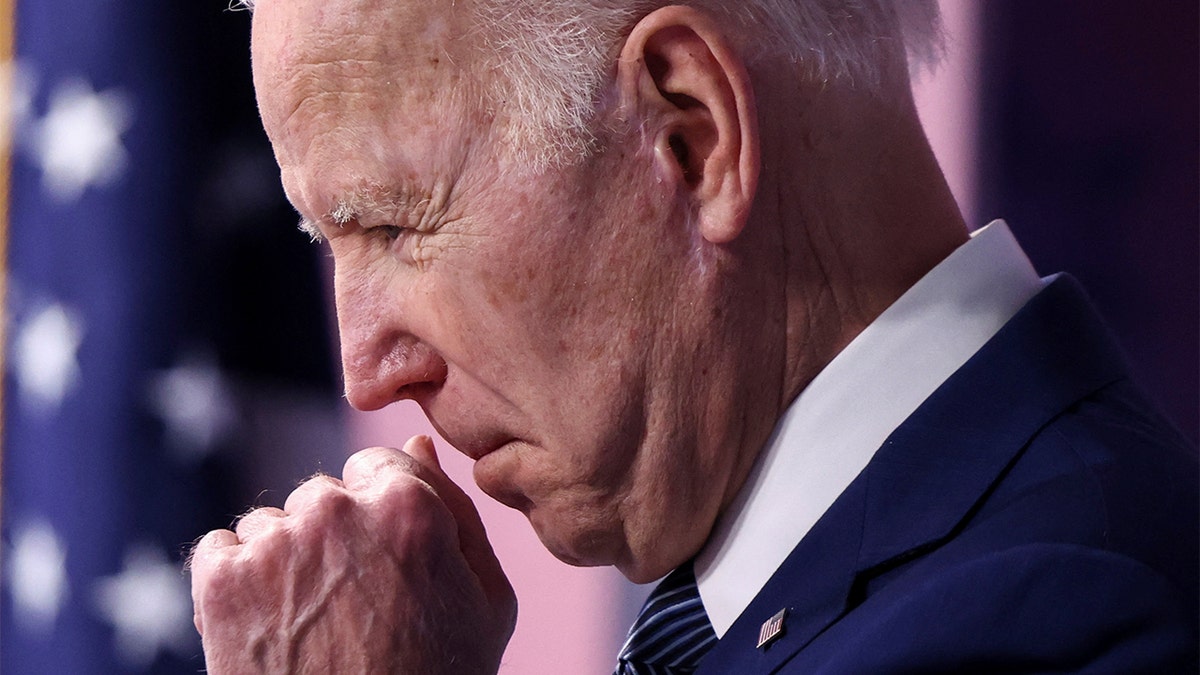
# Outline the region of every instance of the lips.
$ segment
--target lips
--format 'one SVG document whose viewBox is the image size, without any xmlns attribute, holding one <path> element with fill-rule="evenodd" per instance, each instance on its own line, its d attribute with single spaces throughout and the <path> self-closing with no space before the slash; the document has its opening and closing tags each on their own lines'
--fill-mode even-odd
<svg viewBox="0 0 1200 675">
<path fill-rule="evenodd" d="M 477 461 L 516 439 L 510 435 L 497 432 L 489 432 L 478 430 L 473 432 L 447 429 L 436 421 L 427 411 L 427 416 L 440 435 L 456 449 L 473 460 Z"/>
<path fill-rule="evenodd" d="M 496 442 L 487 441 L 476 443 L 466 443 L 461 445 L 451 441 L 451 444 L 455 446 L 458 450 L 472 459 L 477 461 L 506 445 L 516 439 L 510 438 L 505 438 Z"/>
<path fill-rule="evenodd" d="M 512 476 L 510 472 L 512 465 L 502 459 L 497 462 L 483 460 L 502 448 L 519 441 L 516 437 L 500 434 L 471 436 L 449 435 L 439 427 L 439 433 L 460 452 L 474 460 L 473 475 L 476 483 L 483 492 L 500 503 L 528 515 L 532 505 L 530 499 L 519 489 L 511 483 Z"/>
<path fill-rule="evenodd" d="M 518 465 L 513 461 L 515 457 L 509 453 L 497 452 L 517 441 L 513 440 L 493 445 L 480 456 L 473 466 L 473 477 L 478 487 L 491 498 L 504 505 L 529 515 L 533 505 L 531 498 L 526 495 L 519 482 L 517 472 Z"/>
</svg>

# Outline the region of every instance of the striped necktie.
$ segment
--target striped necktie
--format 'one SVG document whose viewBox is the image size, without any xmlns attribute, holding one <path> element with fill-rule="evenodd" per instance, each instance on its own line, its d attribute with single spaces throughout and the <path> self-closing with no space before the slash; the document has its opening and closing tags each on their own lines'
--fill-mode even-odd
<svg viewBox="0 0 1200 675">
<path fill-rule="evenodd" d="M 690 561 L 669 574 L 650 595 L 637 617 L 621 650 L 614 675 L 686 675 L 694 672 L 703 656 L 716 644 L 717 638 L 701 602 Z"/>
</svg>

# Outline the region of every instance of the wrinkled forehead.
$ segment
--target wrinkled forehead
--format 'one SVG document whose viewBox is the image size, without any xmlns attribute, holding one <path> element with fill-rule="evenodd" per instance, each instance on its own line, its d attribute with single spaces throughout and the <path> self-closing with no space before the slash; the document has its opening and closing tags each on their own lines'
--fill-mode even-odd
<svg viewBox="0 0 1200 675">
<path fill-rule="evenodd" d="M 461 0 L 257 0 L 252 32 L 253 72 L 261 110 L 268 131 L 279 128 L 301 105 L 333 96 L 374 95 L 429 96 L 447 89 L 447 77 L 458 77 L 465 62 L 466 3 Z"/>
</svg>

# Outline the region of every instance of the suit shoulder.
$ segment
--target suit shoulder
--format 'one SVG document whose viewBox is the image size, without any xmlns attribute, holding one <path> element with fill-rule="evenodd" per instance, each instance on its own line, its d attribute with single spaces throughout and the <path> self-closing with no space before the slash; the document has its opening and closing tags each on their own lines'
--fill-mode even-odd
<svg viewBox="0 0 1200 675">
<path fill-rule="evenodd" d="M 1195 449 L 1147 403 L 1126 379 L 1107 385 L 1064 411 L 1036 433 L 981 506 L 976 521 L 984 527 L 989 519 L 1023 518 L 1033 541 L 1056 541 L 1091 546 L 1138 560 L 1160 571 L 1196 595 L 1197 557 L 1200 542 L 1200 462 Z"/>
<path fill-rule="evenodd" d="M 824 672 L 1033 672 L 1090 670 L 1096 672 L 1172 672 L 1196 666 L 1196 630 L 1175 600 L 1176 590 L 1161 574 L 1125 556 L 1080 545 L 1059 543 L 1029 543 L 940 566 L 937 574 L 909 574 L 896 579 L 846 615 L 781 672 L 803 672 L 819 661 Z"/>
</svg>

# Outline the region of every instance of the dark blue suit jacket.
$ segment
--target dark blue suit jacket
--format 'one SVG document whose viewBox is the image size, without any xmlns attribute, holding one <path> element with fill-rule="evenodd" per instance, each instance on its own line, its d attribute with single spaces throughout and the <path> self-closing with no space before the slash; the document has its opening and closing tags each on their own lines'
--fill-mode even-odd
<svg viewBox="0 0 1200 675">
<path fill-rule="evenodd" d="M 699 673 L 1197 672 L 1198 556 L 1197 452 L 1160 416 L 1133 385 L 1118 349 L 1075 280 L 1062 275 L 1041 292 L 892 434 L 873 459 L 789 557 L 702 664 Z M 782 636 L 763 649 L 756 648 L 761 624 L 783 608 L 789 609 Z"/>
</svg>

